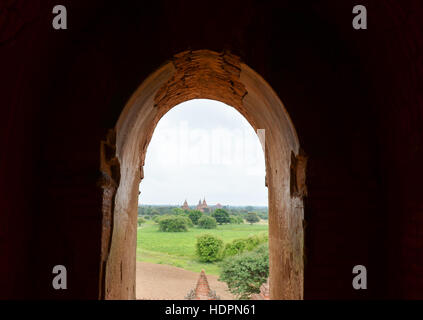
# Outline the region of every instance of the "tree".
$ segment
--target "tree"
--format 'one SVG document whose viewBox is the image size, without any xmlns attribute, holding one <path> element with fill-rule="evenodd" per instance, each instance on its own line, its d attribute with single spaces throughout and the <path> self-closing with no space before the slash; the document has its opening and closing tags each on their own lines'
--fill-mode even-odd
<svg viewBox="0 0 423 320">
<path fill-rule="evenodd" d="M 192 221 L 189 217 L 188 214 L 184 213 L 180 215 L 177 216 L 180 217 L 184 218 L 186 222 L 188 227 L 193 227 L 194 225 Z"/>
<path fill-rule="evenodd" d="M 267 243 L 250 252 L 246 252 L 238 255 L 232 256 L 228 259 L 225 259 L 221 264 L 221 272 L 219 280 L 227 283 L 230 292 L 237 296 L 240 299 L 249 299 L 252 294 L 260 292 L 260 287 L 267 279 L 269 275 L 269 257 Z"/>
<path fill-rule="evenodd" d="M 175 207 L 177 208 L 172 208 L 172 210 L 173 214 L 178 215 L 183 214 L 185 213 L 183 209 L 179 208 Z"/>
<path fill-rule="evenodd" d="M 155 210 L 150 211 L 150 215 L 152 216 L 156 216 L 160 215 L 160 212 L 158 210 L 154 209 Z"/>
<path fill-rule="evenodd" d="M 260 212 L 256 214 L 260 217 L 258 218 L 260 218 L 264 220 L 268 220 L 268 213 L 266 212 Z"/>
<path fill-rule="evenodd" d="M 255 212 L 249 212 L 246 217 L 245 220 L 251 224 L 255 223 L 260 221 L 260 219 Z"/>
<path fill-rule="evenodd" d="M 226 223 L 230 223 L 230 218 L 228 212 L 223 209 L 217 209 L 213 212 L 212 217 L 214 217 L 216 219 L 217 223 L 221 224 Z"/>
<path fill-rule="evenodd" d="M 216 221 L 215 218 L 208 216 L 203 215 L 198 221 L 198 226 L 203 229 L 213 229 L 217 227 Z"/>
<path fill-rule="evenodd" d="M 196 252 L 201 262 L 213 262 L 221 259 L 221 255 L 223 247 L 223 241 L 215 236 L 209 234 L 205 234 L 198 237 L 196 245 Z"/>
<path fill-rule="evenodd" d="M 198 223 L 198 221 L 202 216 L 203 215 L 201 211 L 197 210 L 192 210 L 188 213 L 188 217 L 190 218 L 194 225 L 197 225 Z"/>
</svg>

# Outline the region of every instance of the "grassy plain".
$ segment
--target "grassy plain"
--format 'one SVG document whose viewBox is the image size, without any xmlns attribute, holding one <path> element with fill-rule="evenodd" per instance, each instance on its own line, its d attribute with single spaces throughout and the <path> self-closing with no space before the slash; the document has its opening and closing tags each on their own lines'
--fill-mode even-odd
<svg viewBox="0 0 423 320">
<path fill-rule="evenodd" d="M 217 229 L 209 229 L 211 230 L 200 229 L 196 227 L 190 228 L 188 232 L 159 232 L 157 224 L 150 220 L 138 228 L 137 237 L 137 260 L 151 263 L 171 265 L 192 271 L 199 272 L 204 269 L 207 274 L 219 275 L 219 267 L 217 263 L 205 263 L 198 261 L 195 251 L 196 238 L 204 233 L 208 233 L 216 236 L 223 240 L 225 244 L 239 238 L 245 238 L 251 235 L 266 233 L 268 232 L 268 225 L 263 220 L 258 224 L 238 224 L 218 225 Z"/>
</svg>

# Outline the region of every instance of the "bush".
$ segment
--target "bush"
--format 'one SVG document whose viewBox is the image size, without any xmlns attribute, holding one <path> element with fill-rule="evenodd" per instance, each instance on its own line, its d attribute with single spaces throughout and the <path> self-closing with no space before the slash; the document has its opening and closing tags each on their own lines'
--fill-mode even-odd
<svg viewBox="0 0 423 320">
<path fill-rule="evenodd" d="M 230 223 L 233 224 L 242 224 L 244 221 L 242 217 L 231 215 L 230 218 Z"/>
<path fill-rule="evenodd" d="M 188 222 L 186 217 L 168 215 L 170 216 L 164 216 L 158 219 L 157 221 L 159 225 L 159 230 L 165 232 L 183 232 L 188 231 Z"/>
<path fill-rule="evenodd" d="M 246 244 L 244 239 L 236 239 L 231 242 L 232 243 L 227 243 L 225 246 L 225 248 L 223 254 L 224 257 L 227 257 L 242 253 L 246 248 Z"/>
<path fill-rule="evenodd" d="M 152 219 L 155 223 L 159 223 L 159 221 L 163 216 L 158 215 L 154 215 Z"/>
<path fill-rule="evenodd" d="M 188 227 L 193 227 L 194 225 L 191 219 L 189 218 L 188 214 L 184 214 L 186 213 L 183 214 L 179 216 L 183 218 L 184 218 Z"/>
<path fill-rule="evenodd" d="M 203 229 L 215 229 L 217 226 L 216 220 L 212 217 L 208 216 L 202 216 L 198 221 L 198 226 Z"/>
<path fill-rule="evenodd" d="M 232 243 L 227 243 L 224 250 L 223 255 L 225 258 L 231 256 L 238 254 L 240 254 L 245 251 L 250 251 L 254 249 L 258 246 L 263 243 L 268 242 L 268 237 L 267 233 L 262 235 L 254 235 L 247 238 L 236 239 L 231 242 Z"/>
<path fill-rule="evenodd" d="M 137 219 L 138 225 L 139 227 L 144 223 L 147 221 L 143 218 L 142 217 L 138 217 L 138 221 Z"/>
<path fill-rule="evenodd" d="M 198 220 L 202 217 L 202 212 L 198 210 L 193 210 L 189 212 L 188 216 L 191 220 L 194 225 L 196 225 L 198 224 Z"/>
<path fill-rule="evenodd" d="M 197 237 L 196 250 L 197 255 L 200 261 L 205 262 L 212 262 L 220 260 L 222 256 L 223 241 L 215 236 L 208 234 L 204 234 L 204 235 Z"/>
<path fill-rule="evenodd" d="M 253 235 L 255 236 L 251 236 L 246 239 L 245 238 L 246 249 L 250 251 L 257 247 L 257 246 L 263 242 L 257 235 Z"/>
<path fill-rule="evenodd" d="M 253 251 L 244 253 L 224 260 L 221 264 L 221 269 L 222 271 L 219 278 L 219 281 L 223 281 L 227 283 L 230 292 L 240 299 L 249 299 L 253 293 L 260 293 L 260 287 L 267 279 L 269 275 L 269 257 L 267 244 L 263 244 Z"/>
<path fill-rule="evenodd" d="M 212 213 L 212 217 L 213 217 L 216 219 L 217 223 L 221 224 L 226 223 L 230 223 L 230 218 L 228 212 L 223 209 L 217 209 Z"/>
</svg>

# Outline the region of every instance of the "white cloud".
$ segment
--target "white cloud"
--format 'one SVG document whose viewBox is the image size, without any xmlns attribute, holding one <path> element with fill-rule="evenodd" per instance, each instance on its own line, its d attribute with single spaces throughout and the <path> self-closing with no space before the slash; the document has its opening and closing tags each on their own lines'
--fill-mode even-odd
<svg viewBox="0 0 423 320">
<path fill-rule="evenodd" d="M 212 100 L 199 99 L 188 101 L 176 106 L 171 110 L 159 121 L 147 150 L 144 171 L 144 178 L 140 185 L 140 192 L 139 203 L 148 204 L 182 204 L 186 198 L 190 205 L 196 204 L 200 198 L 205 197 L 208 203 L 213 204 L 219 202 L 224 205 L 267 205 L 267 189 L 265 185 L 265 170 L 264 155 L 258 138 L 254 130 L 243 116 L 233 108 L 225 104 Z"/>
</svg>

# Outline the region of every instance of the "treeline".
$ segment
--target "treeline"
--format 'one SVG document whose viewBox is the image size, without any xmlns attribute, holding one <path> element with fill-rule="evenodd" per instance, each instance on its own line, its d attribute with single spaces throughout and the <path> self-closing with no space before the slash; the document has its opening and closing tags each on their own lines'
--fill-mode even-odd
<svg viewBox="0 0 423 320">
<path fill-rule="evenodd" d="M 267 220 L 268 218 L 268 207 L 252 206 L 224 206 L 222 209 L 226 211 L 230 216 L 238 216 L 245 220 L 250 212 L 255 212 L 260 219 Z M 176 206 L 150 205 L 142 205 L 138 207 L 138 216 L 147 216 L 151 217 L 157 215 L 167 215 L 180 214 L 184 212 L 180 207 Z M 206 215 L 211 215 L 217 208 L 212 206 L 203 213 Z M 191 211 L 196 209 L 193 205 L 190 211 L 186 211 L 187 215 Z"/>
<path fill-rule="evenodd" d="M 202 229 L 213 229 L 217 228 L 217 225 L 228 224 L 240 224 L 244 223 L 244 219 L 239 216 L 231 216 L 223 209 L 217 209 L 210 214 L 206 214 L 196 210 L 185 211 L 178 208 L 173 208 L 173 214 L 154 215 L 151 219 L 159 225 L 159 230 L 165 232 L 183 232 L 188 231 L 188 229 L 195 226 Z M 248 220 L 251 224 L 259 221 L 258 216 L 254 213 L 249 213 L 247 220 L 251 215 L 255 215 L 255 220 Z M 145 220 L 141 215 L 138 219 L 140 219 Z"/>
<path fill-rule="evenodd" d="M 159 225 L 159 230 L 165 232 L 186 232 L 190 228 L 195 226 L 204 229 L 213 229 L 217 228 L 217 225 L 230 224 L 243 224 L 245 221 L 251 224 L 261 221 L 256 212 L 250 212 L 244 217 L 241 215 L 230 215 L 226 210 L 218 208 L 211 213 L 204 213 L 198 210 L 183 210 L 179 208 L 172 208 L 172 214 L 161 214 L 138 216 L 138 226 L 140 226 L 148 220 L 152 220 Z"/>
</svg>

